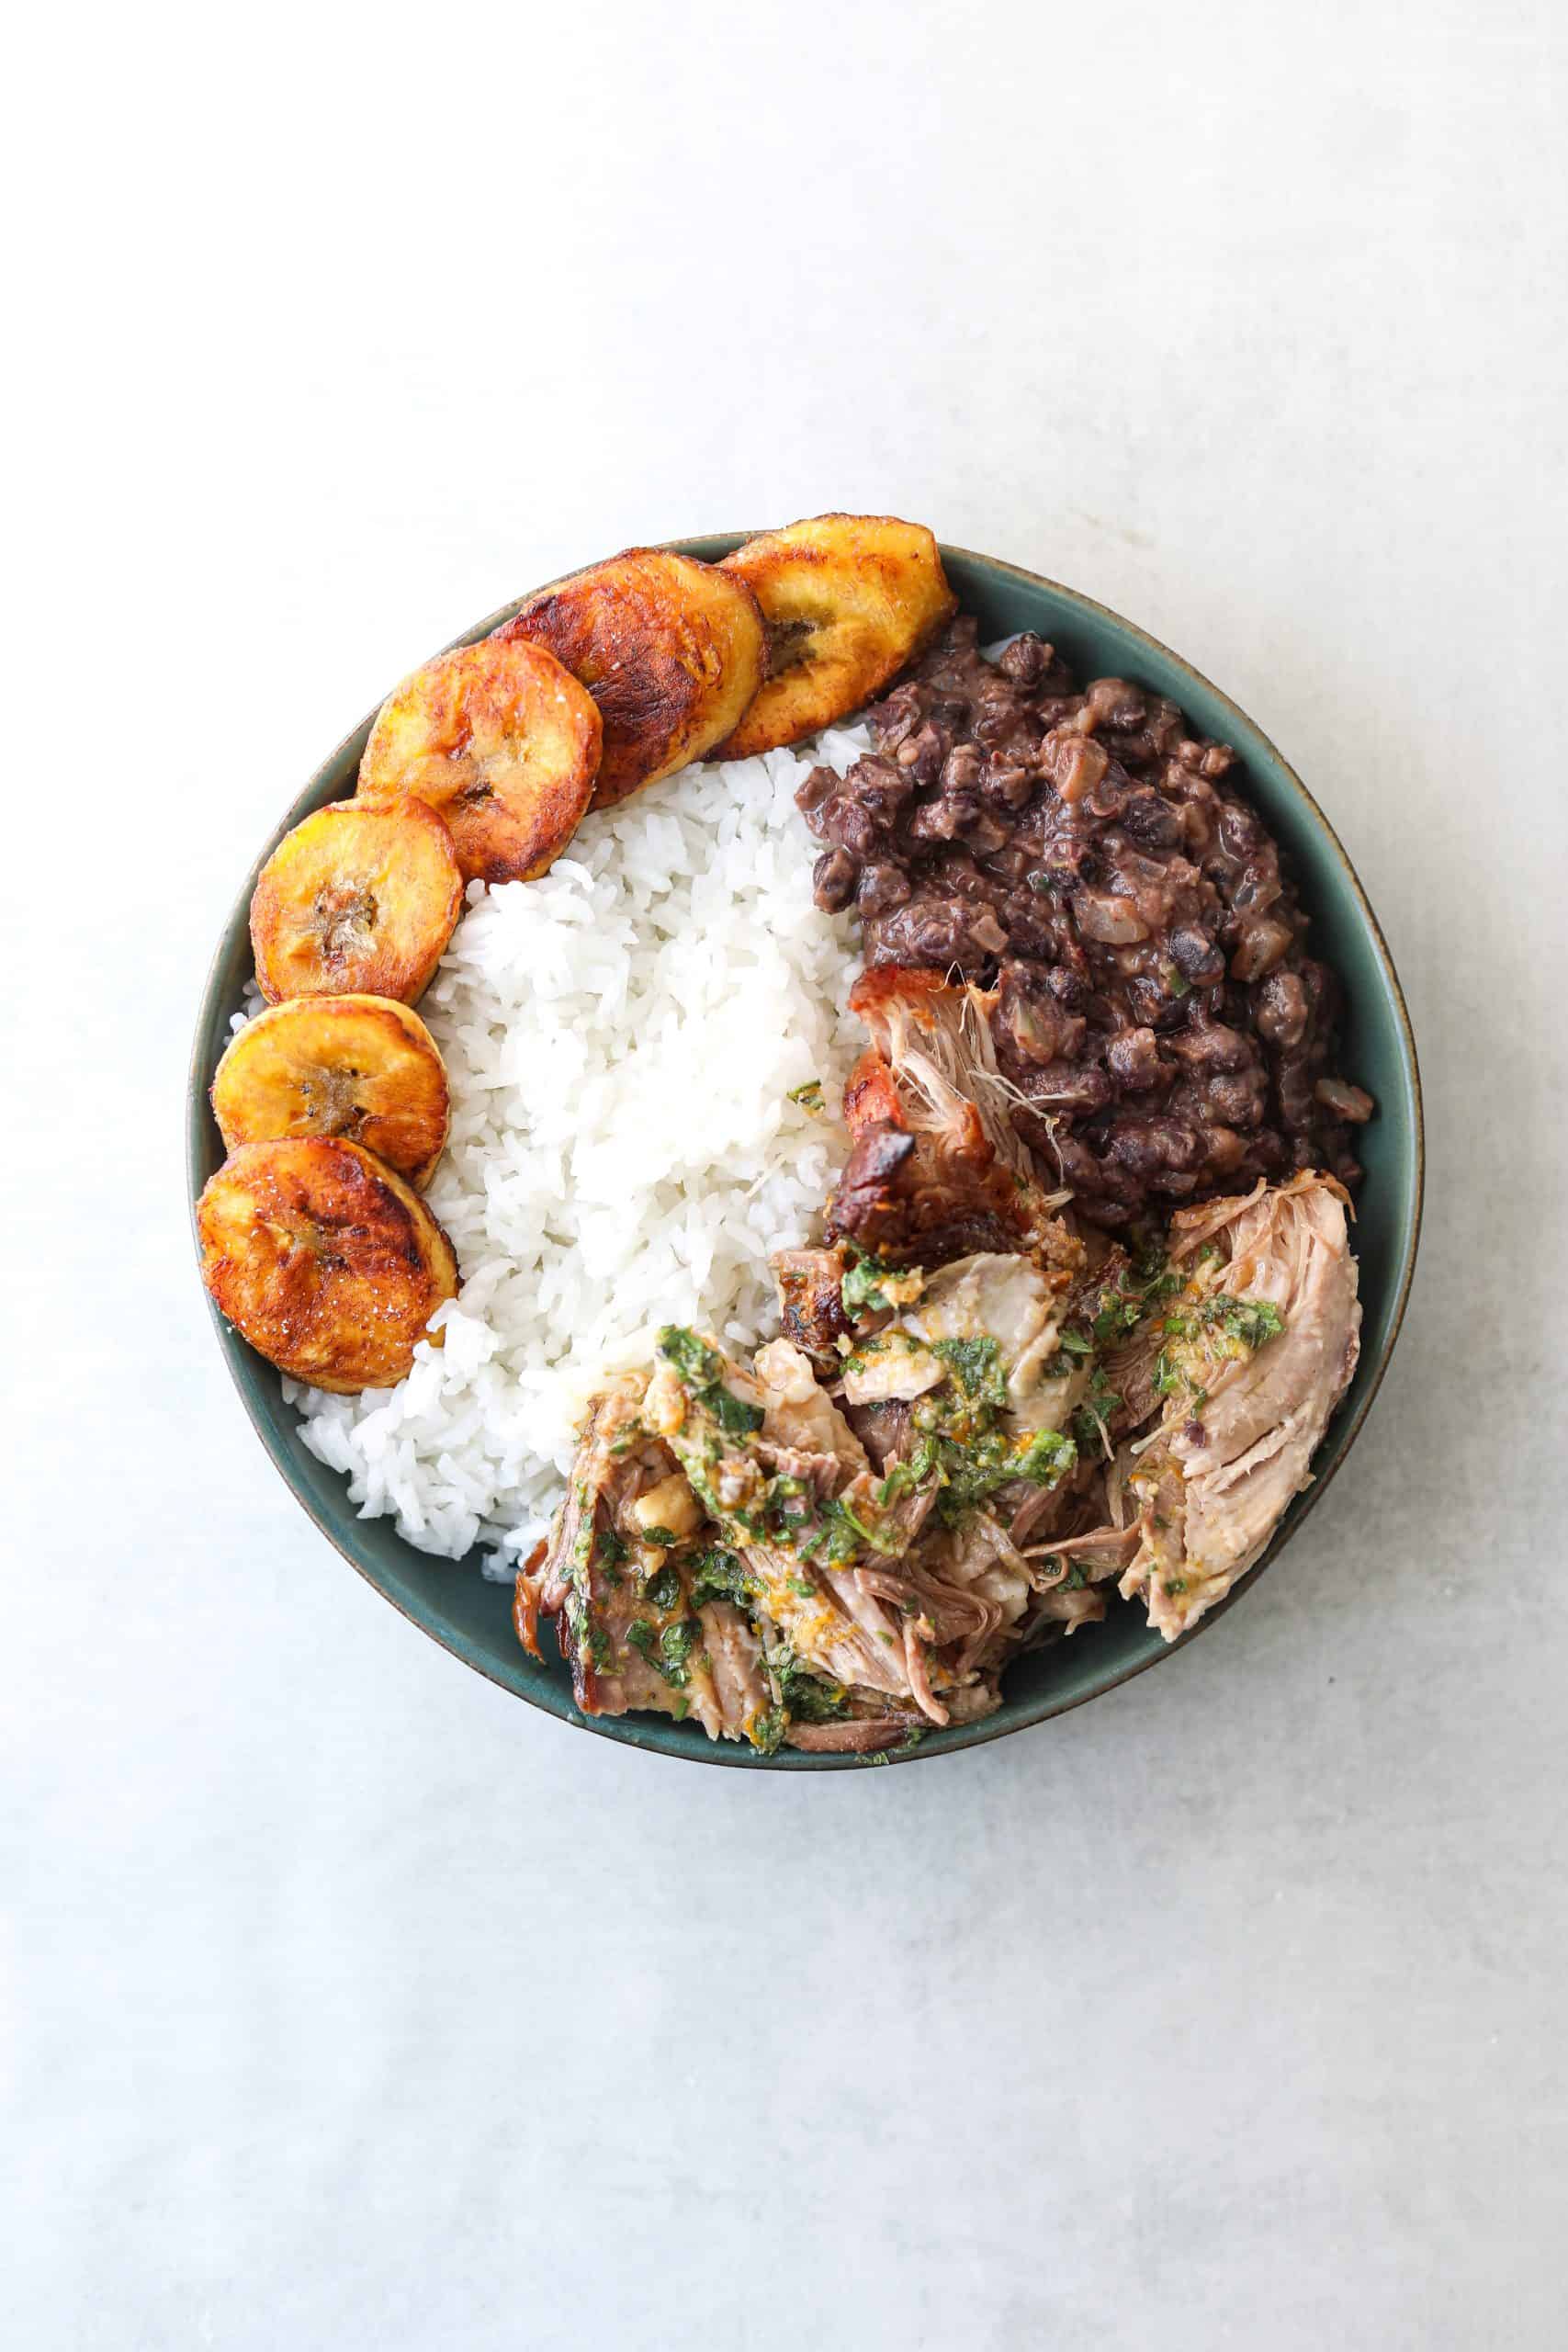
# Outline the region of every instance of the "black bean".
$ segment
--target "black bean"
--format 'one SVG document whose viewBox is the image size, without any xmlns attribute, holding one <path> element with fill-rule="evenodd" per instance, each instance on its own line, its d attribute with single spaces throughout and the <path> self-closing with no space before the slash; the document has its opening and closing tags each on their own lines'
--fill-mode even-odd
<svg viewBox="0 0 1568 2352">
<path fill-rule="evenodd" d="M 1054 649 L 1033 632 L 1024 632 L 1003 649 L 998 659 L 998 667 L 1010 682 L 1026 688 L 1037 687 L 1049 672 L 1054 659 Z"/>
<path fill-rule="evenodd" d="M 1016 1122 L 1052 1179 L 1060 1171 L 1089 1219 L 1118 1232 L 1156 1206 L 1230 1189 L 1309 1163 L 1356 1171 L 1348 1122 L 1366 1102 L 1333 1067 L 1339 993 L 1334 976 L 1304 952 L 1305 922 L 1264 823 L 1227 781 L 1235 754 L 1195 732 L 1174 704 L 1125 680 L 1097 679 L 1080 695 L 1053 649 L 1032 634 L 1015 640 L 995 665 L 980 656 L 973 616 L 958 619 L 869 713 L 878 751 L 840 778 L 815 769 L 797 797 L 823 851 L 814 876 L 819 902 L 837 907 L 854 897 L 872 960 L 957 968 L 997 993 L 991 1019 L 1000 1069 L 1032 1099 Z M 1074 909 L 1094 915 L 1078 940 Z"/>
<path fill-rule="evenodd" d="M 855 889 L 855 905 L 863 916 L 886 914 L 907 903 L 912 894 L 910 883 L 900 866 L 886 861 L 868 865 L 862 870 Z"/>
<path fill-rule="evenodd" d="M 1122 1031 L 1111 1041 L 1106 1057 L 1111 1074 L 1125 1088 L 1141 1091 L 1170 1081 L 1175 1076 L 1174 1067 L 1160 1057 L 1154 1031 L 1145 1025 Z"/>
<path fill-rule="evenodd" d="M 813 871 L 813 893 L 815 903 L 825 911 L 836 912 L 847 906 L 855 891 L 857 876 L 856 861 L 840 846 L 828 851 L 816 861 Z"/>
<path fill-rule="evenodd" d="M 1225 969 L 1224 955 L 1205 933 L 1194 926 L 1179 926 L 1172 932 L 1169 943 L 1171 959 L 1189 982 L 1207 984 L 1219 978 Z"/>
<path fill-rule="evenodd" d="M 1269 1043 L 1280 1048 L 1299 1046 L 1306 1032 L 1310 1011 L 1306 991 L 1299 976 L 1293 972 L 1276 970 L 1269 974 L 1258 986 L 1256 998 L 1258 1028 L 1261 1035 Z"/>
<path fill-rule="evenodd" d="M 1177 847 L 1181 838 L 1180 825 L 1176 813 L 1154 789 L 1141 787 L 1127 794 L 1123 799 L 1120 821 L 1129 834 L 1146 848 Z"/>
</svg>

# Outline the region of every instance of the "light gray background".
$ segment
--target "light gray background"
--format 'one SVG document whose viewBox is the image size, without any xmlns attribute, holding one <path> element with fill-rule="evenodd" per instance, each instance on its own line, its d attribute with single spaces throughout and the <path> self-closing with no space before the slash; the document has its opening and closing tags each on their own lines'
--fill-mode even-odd
<svg viewBox="0 0 1568 2352">
<path fill-rule="evenodd" d="M 1054 2347 L 1551 2347 L 1565 2342 L 1563 1271 L 1564 30 L 1551 6 L 627 6 L 73 13 L 24 65 L 7 155 L 19 257 L 6 808 L 8 1432 L 4 1806 L 9 2088 L 0 2321 L 27 2352 L 178 2346 Z M 1387 925 L 1421 1041 L 1433 1162 L 1424 1260 L 1401 1351 L 1356 1455 L 1280 1568 L 1194 1651 L 1058 1725 L 929 1767 L 787 1781 L 646 1760 L 536 1717 L 413 1634 L 318 1540 L 259 1452 L 221 1368 L 190 1262 L 179 1152 L 185 1057 L 205 963 L 246 862 L 317 759 L 408 666 L 507 595 L 622 543 L 842 505 L 895 510 L 1088 589 L 1179 646 L 1256 713 L 1332 810 Z"/>
</svg>

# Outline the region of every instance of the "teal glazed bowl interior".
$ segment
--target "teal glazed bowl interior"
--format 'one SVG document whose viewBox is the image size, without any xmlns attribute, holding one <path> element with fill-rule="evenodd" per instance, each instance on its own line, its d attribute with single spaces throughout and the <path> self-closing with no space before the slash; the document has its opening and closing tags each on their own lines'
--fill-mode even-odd
<svg viewBox="0 0 1568 2352">
<path fill-rule="evenodd" d="M 1276 748 L 1234 704 L 1168 650 L 1107 608 L 1071 590 L 1000 561 L 944 546 L 948 575 L 964 607 L 978 616 L 982 643 L 1026 628 L 1053 641 L 1080 677 L 1118 674 L 1175 699 L 1200 731 L 1232 743 L 1245 762 L 1244 789 L 1292 863 L 1316 952 L 1341 973 L 1349 1003 L 1339 1068 L 1375 1095 L 1378 1114 L 1363 1132 L 1365 1174 L 1354 1232 L 1364 1317 L 1359 1369 L 1314 1461 L 1315 1483 L 1292 1503 L 1261 1565 L 1185 1639 L 1204 1635 L 1278 1558 L 1356 1441 L 1389 1362 L 1402 1319 L 1416 1256 L 1423 1182 L 1423 1137 L 1417 1060 L 1400 986 L 1379 925 L 1332 826 Z M 584 1718 L 576 1708 L 563 1663 L 533 1664 L 513 1637 L 511 1587 L 484 1577 L 476 1554 L 461 1564 L 426 1555 L 401 1540 L 389 1519 L 361 1519 L 349 1498 L 346 1480 L 308 1453 L 276 1371 L 213 1311 L 220 1344 L 255 1430 L 294 1494 L 329 1541 L 394 1606 L 465 1663 L 561 1721 L 662 1755 L 753 1770 L 815 1771 L 863 1768 L 868 1758 L 783 1751 L 765 1759 L 730 1743 L 710 1743 L 699 1727 L 647 1716 Z M 1106 1621 L 1020 1660 L 1006 1676 L 1002 1708 L 978 1724 L 930 1732 L 908 1755 L 911 1761 L 976 1745 L 1046 1720 L 1097 1696 L 1172 1653 L 1134 1608 L 1112 1600 Z M 338 746 L 285 812 L 249 874 L 226 923 L 202 999 L 188 1088 L 188 1167 L 191 1204 L 224 1156 L 207 1091 L 253 969 L 247 911 L 257 872 L 284 832 L 318 806 L 353 794 L 369 717 Z M 745 535 L 719 534 L 671 543 L 699 559 L 716 560 Z M 481 638 L 525 600 L 520 598 L 468 630 L 459 643 Z M 801 856 L 814 854 L 803 830 Z"/>
</svg>

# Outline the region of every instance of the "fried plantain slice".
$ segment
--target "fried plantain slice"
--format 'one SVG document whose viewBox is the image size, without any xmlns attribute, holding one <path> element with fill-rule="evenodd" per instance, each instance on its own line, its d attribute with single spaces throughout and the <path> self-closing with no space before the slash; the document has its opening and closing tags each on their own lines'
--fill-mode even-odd
<svg viewBox="0 0 1568 2352">
<path fill-rule="evenodd" d="M 446 1141 L 449 1111 L 448 1086 L 440 1051 L 420 1016 L 401 1002 L 373 994 L 301 997 L 270 1007 L 233 1037 L 217 1068 L 210 1100 L 228 1152 L 252 1141 L 307 1136 L 343 1136 L 366 1148 L 423 1192 L 434 1172 Z"/>
<path fill-rule="evenodd" d="M 495 633 L 502 642 L 529 641 L 548 648 L 592 694 L 604 717 L 604 750 L 592 806 L 604 808 L 707 753 L 735 726 L 755 694 L 764 673 L 764 638 L 757 603 L 745 581 L 684 555 L 654 548 L 634 548 L 574 575 L 532 601 Z"/>
<path fill-rule="evenodd" d="M 262 871 L 251 903 L 250 924 L 258 988 L 270 1003 L 306 995 L 368 993 L 412 1002 L 421 995 L 433 975 L 463 908 L 462 877 L 450 834 L 441 818 L 417 801 L 376 808 L 358 801 L 332 803 L 307 818 L 286 836 Z"/>
<path fill-rule="evenodd" d="M 395 1385 L 411 1369 L 414 1347 L 426 1331 L 430 1316 L 457 1291 L 457 1262 L 449 1240 L 423 1204 L 397 1173 L 350 1140 L 310 1136 L 244 1143 L 209 1181 L 197 1205 L 203 1279 L 216 1305 L 252 1346 L 290 1377 L 336 1394 Z"/>
<path fill-rule="evenodd" d="M 893 517 L 831 514 L 751 538 L 723 560 L 720 568 L 747 582 L 757 596 L 767 629 L 769 674 L 739 722 L 715 753 L 725 760 L 750 756 L 797 741 L 850 714 L 875 694 L 931 639 L 956 608 L 957 601 L 946 580 L 937 542 L 928 528 Z"/>
<path fill-rule="evenodd" d="M 569 842 L 591 800 L 600 760 L 602 726 L 594 700 L 545 647 L 492 639 L 441 655 L 404 680 L 378 713 L 361 763 L 358 789 L 362 798 L 412 795 L 439 812 L 450 827 L 464 878 L 498 882 L 530 879 L 545 872 Z"/>
</svg>

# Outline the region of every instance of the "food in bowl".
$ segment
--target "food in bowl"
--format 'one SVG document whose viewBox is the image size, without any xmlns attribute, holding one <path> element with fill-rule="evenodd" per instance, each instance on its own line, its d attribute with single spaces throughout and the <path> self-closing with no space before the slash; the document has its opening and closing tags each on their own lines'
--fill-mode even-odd
<svg viewBox="0 0 1568 2352">
<path fill-rule="evenodd" d="M 750 539 L 723 560 L 719 569 L 744 583 L 755 597 L 766 629 L 767 673 L 719 751 L 719 757 L 739 760 L 798 741 L 864 704 L 921 649 L 956 608 L 934 537 L 927 528 L 893 518 L 829 514 Z"/>
<path fill-rule="evenodd" d="M 342 1373 L 300 1396 L 307 1442 L 424 1549 L 518 1564 L 517 1629 L 531 1649 L 550 1613 L 586 1712 L 649 1707 L 752 1744 L 870 1753 L 988 1712 L 1014 1656 L 1102 1617 L 1117 1587 L 1170 1639 L 1198 1621 L 1264 1550 L 1354 1367 L 1359 1316 L 1345 1214 L 1355 1163 L 1344 1133 L 1369 1106 L 1334 1070 L 1332 988 L 1312 992 L 1306 943 L 1262 826 L 1235 865 L 1245 794 L 1175 710 L 1115 680 L 1074 688 L 1049 650 L 1026 638 L 987 662 L 962 616 L 933 644 L 930 600 L 919 604 L 868 719 L 829 702 L 820 741 L 693 768 L 587 817 L 538 879 L 475 886 L 423 1006 L 452 1094 L 451 1139 L 428 1196 L 464 1270 L 403 1378 L 366 1394 Z M 888 956 L 879 923 L 918 902 L 974 916 L 958 954 Z M 1312 1158 L 1280 1096 L 1284 1057 L 1311 1035 Z M 1279 974 L 1300 980 L 1310 1020 L 1267 1022 L 1263 988 Z M 1204 933 L 1185 991 L 1164 978 L 1184 929 Z M 803 812 L 855 872 L 813 870 Z M 1231 1030 L 1243 1055 L 1226 1066 L 1180 1048 Z M 1078 1100 L 1060 1104 L 1030 1080 L 1079 1071 Z M 1178 840 L 1158 839 L 1148 796 L 1178 811 Z M 844 533 L 821 528 L 826 578 L 842 560 Z"/>
<path fill-rule="evenodd" d="M 362 758 L 356 804 L 412 802 L 434 811 L 447 825 L 464 880 L 527 880 L 547 870 L 576 830 L 590 803 L 600 764 L 603 730 L 599 711 L 592 697 L 549 652 L 529 643 L 493 640 L 456 649 L 413 673 L 381 707 Z"/>
<path fill-rule="evenodd" d="M 862 1753 L 993 1712 L 1006 1667 L 1021 1649 L 1104 1614 L 1104 1583 L 1115 1577 L 1168 1640 L 1185 1633 L 1261 1555 L 1355 1368 L 1360 1315 L 1339 1186 L 1306 1173 L 1280 1187 L 1177 1213 L 1167 1256 L 1130 1265 L 1118 1252 L 1091 1262 L 1066 1223 L 1029 1202 L 1030 1247 L 950 1257 L 931 1272 L 832 1251 L 849 1334 L 831 1317 L 815 1354 L 781 1335 L 742 1364 L 689 1327 L 665 1327 L 648 1374 L 617 1375 L 596 1395 L 551 1543 L 518 1577 L 518 1635 L 536 1656 L 540 1611 L 556 1616 L 584 1711 L 694 1713 L 711 1736 Z M 931 1236 L 947 1229 L 948 1203 L 933 1201 Z"/>
<path fill-rule="evenodd" d="M 420 802 L 379 808 L 357 799 L 317 809 L 287 835 L 263 868 L 252 899 L 250 927 L 257 988 L 270 1004 L 307 995 L 363 993 L 412 1002 L 424 993 L 463 909 L 462 876 L 450 833 L 441 817 Z"/>
<path fill-rule="evenodd" d="M 604 718 L 604 751 L 593 791 L 593 806 L 606 808 L 709 753 L 750 707 L 765 677 L 765 643 L 761 612 L 750 586 L 728 571 L 668 550 L 639 548 L 588 570 L 533 599 L 498 630 L 491 643 L 532 643 L 548 650 L 592 694 Z"/>
<path fill-rule="evenodd" d="M 349 1138 L 401 1175 L 418 1191 L 425 1189 L 446 1145 L 450 1102 L 444 1062 L 427 1027 L 413 1009 L 395 1000 L 363 994 L 296 998 L 270 1007 L 240 1030 L 220 1061 L 211 1090 L 212 1109 L 228 1152 L 248 1142 L 307 1136 Z"/>
<path fill-rule="evenodd" d="M 447 1237 L 419 1196 L 391 1168 L 347 1138 L 304 1136 L 247 1142 L 231 1153 L 203 1191 L 197 1211 L 204 1279 L 215 1302 L 252 1345 L 290 1376 L 324 1391 L 357 1392 L 393 1385 L 408 1376 L 416 1345 L 440 1345 L 440 1333 L 428 1333 L 432 1317 L 457 1290 L 457 1265 Z"/>
</svg>

